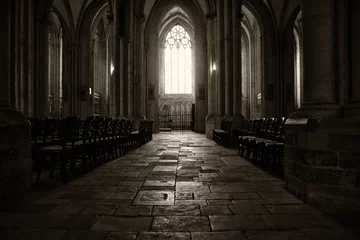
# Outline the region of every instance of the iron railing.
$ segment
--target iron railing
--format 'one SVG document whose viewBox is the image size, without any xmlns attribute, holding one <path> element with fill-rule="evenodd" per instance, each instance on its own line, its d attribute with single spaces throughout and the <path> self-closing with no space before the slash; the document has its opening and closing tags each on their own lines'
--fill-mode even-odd
<svg viewBox="0 0 360 240">
<path fill-rule="evenodd" d="M 159 115 L 159 119 L 160 131 L 193 131 L 194 129 L 194 121 L 192 111 L 179 110 L 177 111 L 169 112 L 171 111 L 161 112 Z"/>
</svg>

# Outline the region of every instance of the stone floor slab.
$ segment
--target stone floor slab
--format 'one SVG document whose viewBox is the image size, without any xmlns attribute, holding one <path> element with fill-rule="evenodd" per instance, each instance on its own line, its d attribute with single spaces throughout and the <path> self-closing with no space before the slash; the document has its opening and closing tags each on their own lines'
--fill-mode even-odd
<svg viewBox="0 0 360 240">
<path fill-rule="evenodd" d="M 213 205 L 211 206 L 201 206 L 201 211 L 202 215 L 232 215 L 232 212 L 230 210 L 228 206 L 220 205 Z"/>
<path fill-rule="evenodd" d="M 154 208 L 152 214 L 154 216 L 168 215 L 169 216 L 201 216 L 199 206 L 192 206 L 180 205 L 178 206 L 154 206 Z"/>
<path fill-rule="evenodd" d="M 136 240 L 137 234 L 138 233 L 126 232 L 109 232 L 106 236 L 104 240 Z"/>
<path fill-rule="evenodd" d="M 192 240 L 226 240 L 246 240 L 246 238 L 243 232 L 239 231 L 234 231 L 230 232 L 191 232 Z"/>
<path fill-rule="evenodd" d="M 73 230 L 68 232 L 62 237 L 61 236 L 61 240 L 75 240 L 73 239 L 80 240 L 102 240 L 106 234 L 106 232 L 87 231 L 77 231 Z"/>
<path fill-rule="evenodd" d="M 277 231 L 271 230 L 273 231 L 247 231 L 245 234 L 248 240 L 265 240 L 263 239 L 270 240 L 282 240 L 286 239 L 291 240 L 312 240 L 300 231 Z"/>
<path fill-rule="evenodd" d="M 64 238 L 60 238 L 68 231 L 64 230 L 53 230 L 55 229 L 49 230 L 29 229 L 17 229 L 19 230 L 11 231 L 0 232 L 0 235 L 1 239 L 8 240 L 49 240 L 47 239 L 58 240 L 62 239 Z"/>
<path fill-rule="evenodd" d="M 85 208 L 85 205 L 69 204 L 65 205 L 60 205 L 49 212 L 49 214 L 56 214 L 73 215 L 77 215 L 81 210 Z"/>
<path fill-rule="evenodd" d="M 230 200 L 207 200 L 207 204 L 210 205 L 231 205 L 232 203 L 232 201 Z"/>
<path fill-rule="evenodd" d="M 153 207 L 151 206 L 120 206 L 117 210 L 114 215 L 119 216 L 150 216 Z"/>
<path fill-rule="evenodd" d="M 184 232 L 205 232 L 210 231 L 210 226 L 209 221 L 207 217 L 184 216 L 161 216 L 159 217 L 155 217 L 152 226 L 151 230 L 153 231 L 160 232 L 175 232 L 179 231 Z"/>
<path fill-rule="evenodd" d="M 344 231 L 344 229 L 335 229 L 321 228 L 319 229 L 306 229 L 302 230 L 303 233 L 308 236 L 313 240 L 324 240 L 322 239 L 331 240 L 340 240 L 338 239 L 345 240 L 354 240 L 359 239 L 352 234 L 348 232 Z"/>
<path fill-rule="evenodd" d="M 149 230 L 152 222 L 152 217 L 121 217 L 103 216 L 95 223 L 91 229 L 93 231 L 106 231 L 123 232 L 130 231 L 132 232 L 147 231 Z"/>
<path fill-rule="evenodd" d="M 234 203 L 236 204 L 230 206 L 231 211 L 235 214 L 238 215 L 257 214 L 269 214 L 269 212 L 265 207 L 261 205 L 248 204 L 246 205 L 242 204 L 238 204 Z"/>
<path fill-rule="evenodd" d="M 88 214 L 105 215 L 113 215 L 116 210 L 119 207 L 117 206 L 108 206 L 94 205 L 90 205 L 86 207 L 80 214 Z"/>
<path fill-rule="evenodd" d="M 153 172 L 164 172 L 162 171 L 169 172 L 175 172 L 177 168 L 177 166 L 155 166 L 153 170 Z"/>
<path fill-rule="evenodd" d="M 133 205 L 174 205 L 174 192 L 166 191 L 148 190 L 150 191 L 139 191 L 135 199 L 134 200 Z"/>
<path fill-rule="evenodd" d="M 255 230 L 265 230 L 270 228 L 262 218 L 258 215 L 234 215 L 230 216 L 209 216 L 211 225 L 213 231 L 234 231 Z"/>
<path fill-rule="evenodd" d="M 194 193 L 194 199 L 197 200 L 227 200 L 232 199 L 231 195 L 228 193 Z"/>
<path fill-rule="evenodd" d="M 175 199 L 178 200 L 193 200 L 193 194 L 191 193 L 175 193 Z"/>
<path fill-rule="evenodd" d="M 324 228 L 328 227 L 310 214 L 292 214 L 280 215 L 276 214 L 278 215 L 264 215 L 262 216 L 263 218 L 273 229 L 278 230 L 296 229 L 315 228 L 321 228 L 326 227 Z"/>
<path fill-rule="evenodd" d="M 151 186 L 149 187 L 156 186 L 154 187 L 159 186 L 175 186 L 175 179 L 174 181 L 156 180 L 147 180 L 145 181 L 143 186 Z"/>
<path fill-rule="evenodd" d="M 240 193 L 236 192 L 237 193 L 231 192 L 233 193 L 230 193 L 233 198 L 233 199 L 246 200 L 260 200 L 262 199 L 259 194 L 252 192 L 251 193 L 247 192 Z"/>
<path fill-rule="evenodd" d="M 210 186 L 210 189 L 212 193 L 238 193 L 249 192 L 249 191 L 246 187 L 238 186 Z"/>
<path fill-rule="evenodd" d="M 207 205 L 206 200 L 175 200 L 175 205 L 198 205 L 202 206 L 203 205 Z"/>
<path fill-rule="evenodd" d="M 112 195 L 111 199 L 127 200 L 131 200 L 134 199 L 134 198 L 136 194 L 136 192 L 119 192 L 121 193 L 116 193 L 113 195 Z"/>
<path fill-rule="evenodd" d="M 305 205 L 301 204 L 303 205 L 265 205 L 266 208 L 273 214 L 289 214 L 304 213 L 308 213 L 308 210 Z"/>
<path fill-rule="evenodd" d="M 190 233 L 179 233 L 161 232 L 163 233 L 155 232 L 140 232 L 139 236 L 138 236 L 137 240 L 160 240 L 158 239 L 165 240 L 191 240 Z"/>
</svg>

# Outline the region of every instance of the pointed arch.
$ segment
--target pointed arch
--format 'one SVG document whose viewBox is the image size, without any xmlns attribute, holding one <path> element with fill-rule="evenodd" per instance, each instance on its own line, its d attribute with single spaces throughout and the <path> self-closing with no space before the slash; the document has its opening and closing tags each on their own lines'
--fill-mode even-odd
<svg viewBox="0 0 360 240">
<path fill-rule="evenodd" d="M 196 131 L 201 132 L 205 132 L 206 99 L 200 99 L 196 98 L 198 92 L 200 87 L 205 88 L 206 84 L 206 36 L 205 17 L 201 7 L 197 1 L 185 0 L 181 1 L 177 0 L 157 0 L 153 5 L 146 22 L 144 30 L 145 54 L 145 79 L 147 88 L 154 89 L 155 96 L 161 96 L 161 91 L 164 74 L 161 72 L 164 67 L 164 44 L 166 35 L 173 26 L 180 24 L 188 33 L 193 44 L 192 58 L 193 62 L 197 66 L 192 68 L 193 79 L 193 85 L 192 87 L 195 99 L 196 111 Z M 154 118 L 155 133 L 159 130 L 159 122 L 158 117 L 160 101 L 157 97 L 153 99 L 149 98 L 150 94 L 147 95 L 147 106 L 146 113 L 148 118 Z"/>
</svg>

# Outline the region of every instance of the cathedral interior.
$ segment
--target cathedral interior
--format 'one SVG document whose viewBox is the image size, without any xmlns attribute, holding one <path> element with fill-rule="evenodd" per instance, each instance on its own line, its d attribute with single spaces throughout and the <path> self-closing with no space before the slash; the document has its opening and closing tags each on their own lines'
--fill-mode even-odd
<svg viewBox="0 0 360 240">
<path fill-rule="evenodd" d="M 163 239 L 185 240 L 246 239 L 360 239 L 360 33 L 356 24 L 360 22 L 360 1 L 356 0 L 2 0 L 0 14 L 3 36 L 0 40 L 0 222 L 0 239 L 138 239 L 142 240 Z"/>
</svg>

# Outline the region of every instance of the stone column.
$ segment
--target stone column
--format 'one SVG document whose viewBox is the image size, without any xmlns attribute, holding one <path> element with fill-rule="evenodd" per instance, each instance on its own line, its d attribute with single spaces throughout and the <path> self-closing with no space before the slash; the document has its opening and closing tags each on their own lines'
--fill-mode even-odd
<svg viewBox="0 0 360 240">
<path fill-rule="evenodd" d="M 123 117 L 128 115 L 128 64 L 128 39 L 125 37 L 121 37 L 120 43 L 121 49 L 120 63 L 121 67 L 120 82 L 121 99 L 120 108 L 120 115 Z"/>
<path fill-rule="evenodd" d="M 123 116 L 123 112 L 122 99 L 123 95 L 122 82 L 122 65 L 121 59 L 122 61 L 121 53 L 122 55 L 121 44 L 121 33 L 122 31 L 120 21 L 125 21 L 124 17 L 120 16 L 119 17 L 120 9 L 120 2 L 118 1 L 114 1 L 114 8 L 113 6 L 114 12 L 114 32 L 113 37 L 114 35 L 113 41 L 114 39 L 113 46 L 114 46 L 113 50 L 114 56 L 113 54 L 114 68 L 114 77 L 113 77 L 115 89 L 114 100 L 115 116 L 119 117 Z"/>
<path fill-rule="evenodd" d="M 302 20 L 304 32 L 303 34 L 304 52 L 304 73 L 305 77 L 304 82 L 304 108 L 317 109 L 316 115 L 325 117 L 328 116 L 335 116 L 337 100 L 336 91 L 336 76 L 335 63 L 336 59 L 335 50 L 335 5 L 334 1 L 320 0 L 318 1 L 304 0 L 302 8 Z"/>
<path fill-rule="evenodd" d="M 304 61 L 305 83 L 304 106 L 290 116 L 285 126 L 285 150 L 284 159 L 285 177 L 287 188 L 300 198 L 307 202 L 331 208 L 340 208 L 350 210 L 360 210 L 359 186 L 360 168 L 359 162 L 360 124 L 359 118 L 343 118 L 343 111 L 341 111 L 341 99 L 339 102 L 339 92 L 345 84 L 343 80 L 345 73 L 336 71 L 343 71 L 344 63 L 344 41 L 341 37 L 335 45 L 336 34 L 345 33 L 343 23 L 348 7 L 348 1 L 339 0 L 333 1 L 321 0 L 317 1 L 309 0 L 303 0 L 302 15 L 304 34 Z M 338 89 L 338 85 L 343 86 Z"/>
<path fill-rule="evenodd" d="M 243 82 L 242 75 L 242 44 L 240 30 L 241 32 L 241 27 L 242 15 L 241 8 L 242 4 L 241 0 L 232 0 L 232 21 L 233 43 L 233 80 L 233 128 L 241 128 L 242 124 L 244 118 L 242 114 L 242 80 Z"/>
<path fill-rule="evenodd" d="M 138 14 L 136 17 L 136 49 L 135 53 L 136 59 L 135 58 L 136 64 L 136 68 L 134 76 L 134 88 L 135 86 L 134 95 L 135 93 L 134 100 L 135 111 L 134 114 L 137 119 L 138 118 L 143 119 L 145 115 L 145 111 L 144 106 L 145 102 L 144 79 L 143 65 L 144 57 L 144 42 L 143 38 L 145 18 L 145 14 Z"/>
<path fill-rule="evenodd" d="M 216 38 L 217 42 L 217 59 L 216 63 L 217 79 L 217 93 L 216 93 L 218 97 L 217 100 L 217 110 L 218 118 L 221 118 L 225 113 L 225 96 L 224 91 L 225 91 L 224 87 L 225 83 L 224 65 L 225 61 L 224 54 L 224 4 L 223 0 L 217 0 L 216 4 L 217 14 L 217 34 Z"/>
<path fill-rule="evenodd" d="M 51 45 L 51 61 L 52 65 L 51 72 L 51 78 L 53 82 L 52 81 L 51 88 L 51 93 L 53 97 L 53 115 L 55 116 L 59 116 L 60 114 L 60 69 L 59 71 L 60 65 L 60 47 L 59 40 L 57 39 L 53 39 L 53 43 Z"/>
<path fill-rule="evenodd" d="M 17 64 L 29 64 L 26 67 L 20 68 L 21 72 L 16 74 L 30 74 L 33 72 L 28 68 L 33 66 L 28 63 L 34 58 L 27 58 L 22 61 L 14 57 L 14 50 L 19 34 L 15 32 L 21 29 L 34 29 L 33 22 L 25 18 L 16 18 L 15 16 L 21 14 L 21 9 L 26 12 L 24 16 L 34 16 L 34 9 L 32 3 L 28 8 L 24 7 L 24 2 L 12 0 L 4 0 L 0 9 L 0 20 L 2 24 L 2 31 L 4 35 L 0 40 L 0 62 L 2 63 L 0 67 L 0 73 L 2 77 L 0 83 L 0 130 L 1 134 L 0 149 L 0 200 L 16 194 L 24 193 L 31 187 L 31 173 L 32 167 L 30 137 L 30 125 L 26 118 L 23 114 L 16 110 L 14 104 L 11 104 L 11 100 L 15 95 L 15 68 Z M 32 45 L 32 38 L 23 38 L 24 44 L 18 44 L 17 47 L 24 48 Z M 33 78 L 29 76 L 29 81 Z"/>
<path fill-rule="evenodd" d="M 207 78 L 207 105 L 206 128 L 206 137 L 212 140 L 213 136 L 213 132 L 212 132 L 215 127 L 216 123 L 216 105 L 217 101 L 216 96 L 217 96 L 216 91 L 216 69 L 214 69 L 216 62 L 216 43 L 215 39 L 216 33 L 216 13 L 210 13 L 206 16 L 207 24 L 207 59 L 208 59 L 207 63 L 208 67 L 207 66 L 208 71 Z"/>
<path fill-rule="evenodd" d="M 340 63 L 342 67 L 339 71 L 342 75 L 340 80 L 345 81 L 344 92 L 342 92 L 343 97 L 340 97 L 343 101 L 347 103 L 345 109 L 345 115 L 351 117 L 360 116 L 360 68 L 360 33 L 358 28 L 360 19 L 359 11 L 360 9 L 360 2 L 355 0 L 346 0 L 338 4 L 339 10 L 342 9 L 343 13 L 339 15 L 339 21 L 336 22 L 342 26 L 338 33 L 339 45 L 342 51 L 338 51 L 341 59 Z M 349 69 L 345 67 L 350 65 L 350 69 Z M 342 70 L 344 66 L 346 71 Z M 350 49 L 350 52 L 345 50 Z M 345 79 L 348 78 L 348 81 Z"/>
<path fill-rule="evenodd" d="M 116 70 L 115 63 L 115 37 L 114 30 L 115 32 L 114 17 L 112 13 L 108 16 L 109 26 L 111 30 L 108 42 L 108 60 L 110 64 L 112 63 L 113 68 L 114 68 L 112 72 L 110 67 L 110 75 L 109 82 L 110 80 L 109 89 L 109 108 L 110 112 L 109 114 L 114 117 L 117 117 L 116 110 L 116 99 L 115 78 L 115 74 Z"/>
<path fill-rule="evenodd" d="M 48 100 L 49 92 L 49 77 L 48 64 L 49 58 L 48 35 L 48 28 L 49 24 L 47 18 L 36 18 L 36 34 L 35 38 L 36 50 L 36 86 L 35 84 L 37 94 L 35 95 L 36 99 L 36 115 L 43 117 L 49 117 L 49 98 Z"/>
<path fill-rule="evenodd" d="M 64 44 L 64 56 L 63 67 L 64 71 L 63 84 L 63 102 L 64 112 L 63 117 L 70 116 L 79 115 L 78 106 L 78 102 L 77 98 L 79 91 L 78 84 L 79 86 L 79 81 L 78 77 L 79 73 L 79 52 L 80 48 L 75 42 L 74 44 L 73 36 L 68 32 L 65 38 L 66 40 Z"/>
<path fill-rule="evenodd" d="M 128 34 L 127 32 L 128 39 L 127 55 L 128 53 L 126 65 L 127 73 L 127 76 L 126 80 L 127 82 L 127 115 L 128 117 L 133 118 L 134 114 L 134 103 L 133 105 L 134 97 L 134 88 L 133 84 L 134 76 L 134 64 L 135 66 L 134 46 L 136 39 L 135 40 L 134 23 L 135 18 L 134 11 L 134 1 L 129 1 L 127 5 L 128 5 L 128 10 L 127 21 L 126 25 L 128 29 Z"/>
<path fill-rule="evenodd" d="M 120 36 L 116 33 L 115 32 L 114 39 L 115 50 L 114 53 L 114 69 L 115 67 L 114 74 L 115 92 L 114 96 L 115 100 L 114 102 L 115 108 L 115 113 L 117 117 L 122 116 L 121 97 L 123 95 L 121 91 L 121 70 L 122 72 L 121 65 L 121 55 L 120 57 L 121 50 L 120 46 L 121 46 L 120 42 L 121 42 Z M 116 32 L 116 26 L 114 29 L 115 29 Z"/>
<path fill-rule="evenodd" d="M 232 5 L 232 0 L 224 0 L 224 23 L 225 29 L 224 27 L 225 43 L 225 115 L 231 117 L 233 114 L 233 66 L 233 28 L 232 19 L 233 21 L 232 12 L 233 12 Z"/>
</svg>

